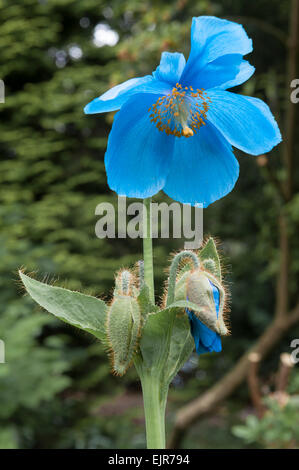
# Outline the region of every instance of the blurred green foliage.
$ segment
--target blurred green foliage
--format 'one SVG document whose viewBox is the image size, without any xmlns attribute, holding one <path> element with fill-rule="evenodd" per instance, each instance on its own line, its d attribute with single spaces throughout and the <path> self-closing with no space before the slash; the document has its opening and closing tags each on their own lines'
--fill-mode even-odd
<svg viewBox="0 0 299 470">
<path fill-rule="evenodd" d="M 74 0 L 1 0 L 0 50 L 1 78 L 5 82 L 6 102 L 0 105 L 0 259 L 0 337 L 6 344 L 6 364 L 0 364 L 0 448 L 108 448 L 144 446 L 144 431 L 139 386 L 133 369 L 122 380 L 112 376 L 102 346 L 85 335 L 57 321 L 35 307 L 23 294 L 15 281 L 17 268 L 21 266 L 58 280 L 58 285 L 110 298 L 114 273 L 119 267 L 135 263 L 141 254 L 141 240 L 97 239 L 94 232 L 96 205 L 102 202 L 116 202 L 116 197 L 107 186 L 103 160 L 107 138 L 113 115 L 84 116 L 83 105 L 113 85 L 132 77 L 150 73 L 158 65 L 162 50 L 189 52 L 190 18 L 204 13 L 242 21 L 253 40 L 255 49 L 250 59 L 257 69 L 256 75 L 242 88 L 242 92 L 264 98 L 281 119 L 285 104 L 285 41 L 288 29 L 289 0 L 252 2 L 225 0 L 128 1 Z M 238 154 L 241 166 L 240 178 L 233 193 L 205 210 L 204 231 L 223 240 L 223 256 L 227 266 L 227 279 L 233 285 L 232 306 L 232 337 L 225 338 L 223 354 L 194 357 L 175 380 L 170 397 L 169 412 L 170 422 L 177 407 L 200 394 L 233 365 L 240 355 L 265 328 L 273 315 L 275 279 L 278 265 L 276 222 L 278 198 L 254 158 Z M 155 244 L 156 295 L 160 295 L 170 252 L 183 246 L 180 240 L 157 240 Z M 98 46 L 93 42 L 95 29 L 98 24 L 105 24 L 118 34 L 119 40 L 115 46 Z M 293 246 L 291 293 L 295 296 L 298 283 L 299 244 L 295 239 Z M 235 439 L 221 422 L 216 424 L 218 440 L 215 447 L 233 446 Z M 299 217 L 299 195 L 287 206 L 292 222 L 290 229 L 295 235 Z M 279 353 L 289 347 L 290 338 L 286 338 L 263 366 L 271 370 Z M 238 410 L 248 402 L 245 386 L 237 395 Z M 202 447 L 207 440 L 199 435 L 191 437 L 193 447 Z M 279 148 L 271 153 L 271 165 L 279 170 Z M 168 200 L 161 193 L 155 200 Z M 298 329 L 292 332 L 292 338 L 298 336 Z M 232 416 L 238 417 L 233 407 Z"/>
<path fill-rule="evenodd" d="M 299 429 L 298 425 L 299 407 L 299 397 L 298 393 L 299 385 L 299 374 L 294 374 L 287 391 L 291 394 L 285 393 L 269 396 L 264 399 L 266 410 L 264 415 L 260 420 L 255 414 L 250 414 L 246 419 L 244 424 L 234 426 L 232 429 L 234 435 L 242 439 L 245 443 L 258 446 L 264 448 L 279 448 L 286 449 L 299 447 Z M 298 394 L 292 394 L 293 390 Z"/>
<path fill-rule="evenodd" d="M 293 399 L 282 408 L 275 400 L 267 399 L 266 403 L 268 406 L 268 410 L 265 416 L 261 419 L 254 415 L 249 415 L 246 420 L 246 424 L 233 427 L 234 434 L 242 439 L 247 443 L 257 443 L 264 448 L 298 448 L 299 444 L 298 417 L 299 401 L 298 397 Z"/>
</svg>

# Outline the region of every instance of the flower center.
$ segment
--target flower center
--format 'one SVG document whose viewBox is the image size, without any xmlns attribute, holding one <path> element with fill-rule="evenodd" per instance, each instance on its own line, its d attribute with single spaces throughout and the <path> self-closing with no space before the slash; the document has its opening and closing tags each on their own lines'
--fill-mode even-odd
<svg viewBox="0 0 299 470">
<path fill-rule="evenodd" d="M 192 87 L 183 87 L 178 82 L 173 89 L 171 94 L 159 98 L 149 109 L 151 120 L 160 131 L 164 131 L 168 135 L 173 135 L 177 137 L 192 137 L 202 125 L 206 125 L 205 121 L 210 102 L 211 100 L 203 89 L 197 89 L 195 92 Z"/>
</svg>

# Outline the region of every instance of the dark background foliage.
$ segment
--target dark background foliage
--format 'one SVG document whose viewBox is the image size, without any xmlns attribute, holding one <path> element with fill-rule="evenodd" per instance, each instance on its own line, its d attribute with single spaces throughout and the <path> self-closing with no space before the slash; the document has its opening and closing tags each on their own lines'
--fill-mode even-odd
<svg viewBox="0 0 299 470">
<path fill-rule="evenodd" d="M 101 202 L 118 202 L 107 186 L 103 158 L 113 114 L 90 116 L 83 115 L 83 105 L 110 87 L 129 78 L 150 73 L 158 65 L 162 50 L 180 51 L 188 55 L 190 44 L 190 25 L 192 16 L 209 14 L 242 22 L 254 42 L 254 51 L 249 60 L 256 68 L 255 76 L 238 91 L 267 100 L 279 122 L 283 120 L 288 103 L 289 85 L 286 81 L 286 50 L 291 2 L 287 0 L 260 0 L 255 2 L 224 0 L 121 1 L 81 0 L 2 0 L 0 4 L 0 78 L 5 81 L 6 103 L 0 105 L 0 287 L 0 337 L 6 343 L 6 364 L 0 364 L 0 448 L 117 448 L 144 447 L 145 437 L 140 389 L 133 369 L 122 379 L 112 376 L 103 347 L 88 336 L 61 323 L 38 309 L 23 293 L 17 282 L 16 269 L 21 266 L 70 288 L 110 298 L 114 273 L 119 267 L 133 264 L 141 257 L 141 241 L 128 239 L 102 240 L 95 237 L 95 206 Z M 231 336 L 223 340 L 223 353 L 193 357 L 174 381 L 171 389 L 167 417 L 170 430 L 177 409 L 200 394 L 217 381 L 264 330 L 272 319 L 275 306 L 276 275 L 279 268 L 279 243 L 277 229 L 278 196 L 262 160 L 236 152 L 240 162 L 240 177 L 233 192 L 204 211 L 204 231 L 220 239 L 229 282 L 232 288 Z M 277 435 L 264 442 L 257 436 L 246 441 L 231 429 L 254 411 L 245 384 L 209 416 L 192 428 L 183 443 L 184 447 L 214 448 L 281 445 L 282 423 L 276 424 Z M 294 168 L 294 197 L 286 206 L 291 237 L 290 275 L 288 286 L 291 304 L 296 301 L 299 268 L 297 227 L 299 218 L 298 171 Z M 261 378 L 266 394 L 270 392 L 281 352 L 290 352 L 290 340 L 299 336 L 299 327 L 292 329 L 262 364 Z M 158 240 L 154 242 L 157 296 L 161 294 L 170 252 L 182 246 L 182 240 Z M 280 182 L 286 177 L 278 147 L 269 154 L 269 164 Z M 95 33 L 104 24 L 116 42 L 115 46 L 95 44 Z M 290 446 L 299 446 L 298 442 L 292 434 L 286 439 Z M 292 383 L 298 379 L 298 366 L 292 372 Z M 294 157 L 298 157 L 298 143 L 294 142 Z M 168 200 L 162 192 L 154 200 Z"/>
</svg>

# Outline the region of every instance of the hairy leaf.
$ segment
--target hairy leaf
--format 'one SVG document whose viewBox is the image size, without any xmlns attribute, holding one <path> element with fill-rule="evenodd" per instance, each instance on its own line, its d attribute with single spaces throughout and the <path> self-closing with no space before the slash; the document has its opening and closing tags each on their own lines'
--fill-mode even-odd
<svg viewBox="0 0 299 470">
<path fill-rule="evenodd" d="M 60 319 L 70 324 L 86 331 L 94 335 L 101 340 L 105 339 L 106 304 L 101 300 L 91 296 L 59 287 L 49 285 L 38 281 L 30 277 L 19 271 L 20 277 L 28 293 L 40 306 Z"/>
</svg>

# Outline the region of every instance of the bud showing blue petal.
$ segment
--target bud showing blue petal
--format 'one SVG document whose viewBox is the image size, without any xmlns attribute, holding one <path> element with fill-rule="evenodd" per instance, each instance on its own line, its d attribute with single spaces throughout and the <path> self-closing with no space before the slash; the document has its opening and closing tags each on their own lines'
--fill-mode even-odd
<svg viewBox="0 0 299 470">
<path fill-rule="evenodd" d="M 207 327 L 221 335 L 227 334 L 227 329 L 224 323 L 223 315 L 225 299 L 225 293 L 223 288 L 217 278 L 216 278 L 207 272 L 199 269 L 190 274 L 187 280 L 187 296 L 189 301 L 199 306 L 199 310 L 195 313 L 198 317 Z"/>
<path fill-rule="evenodd" d="M 199 355 L 204 353 L 213 352 L 220 352 L 222 349 L 221 339 L 219 334 L 211 330 L 199 320 L 199 318 L 191 311 L 187 309 L 187 313 L 190 321 L 191 333 L 194 339 L 196 351 Z"/>
<path fill-rule="evenodd" d="M 198 354 L 214 351 L 221 352 L 221 342 L 220 335 L 225 335 L 229 332 L 224 322 L 225 292 L 219 280 L 210 273 L 201 269 L 198 269 L 190 273 L 186 281 L 186 285 L 187 299 L 198 306 L 198 310 L 193 312 L 189 310 L 186 311 L 190 320 L 191 332 L 195 342 L 196 350 Z"/>
</svg>

